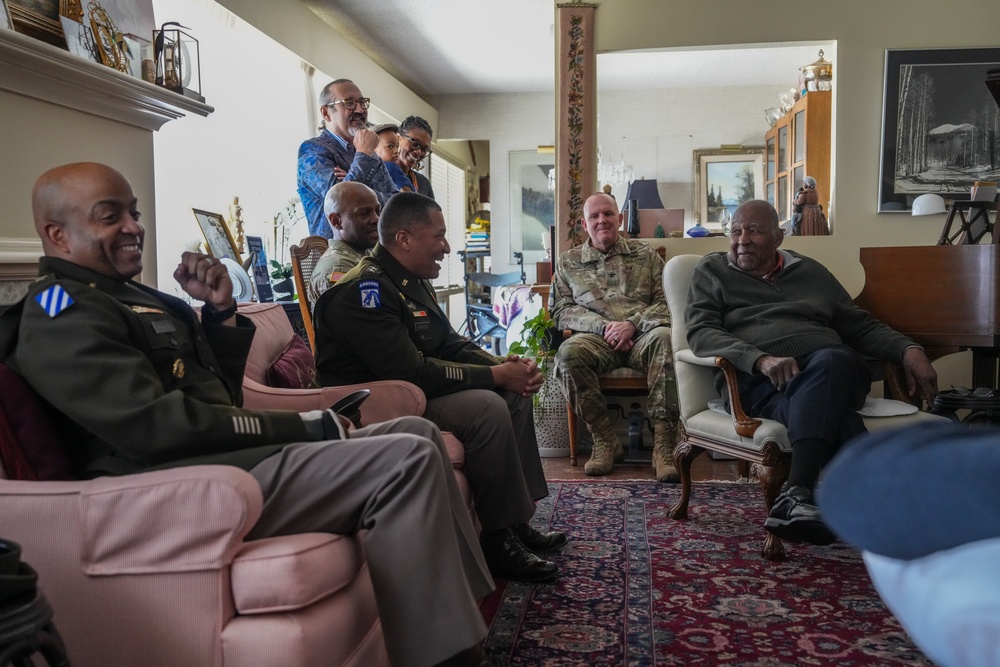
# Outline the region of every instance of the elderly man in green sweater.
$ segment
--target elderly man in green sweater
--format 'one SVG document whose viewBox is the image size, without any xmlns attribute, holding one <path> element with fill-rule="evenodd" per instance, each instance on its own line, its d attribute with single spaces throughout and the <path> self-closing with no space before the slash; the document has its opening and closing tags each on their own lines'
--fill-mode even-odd
<svg viewBox="0 0 1000 667">
<path fill-rule="evenodd" d="M 751 414 L 779 421 L 787 427 L 792 453 L 789 479 L 765 523 L 765 528 L 783 539 L 826 545 L 836 539 L 821 519 L 813 494 L 821 469 L 844 442 L 866 430 L 858 411 L 870 390 L 871 374 L 864 355 L 904 365 L 909 393 L 931 399 L 937 393 L 936 374 L 921 346 L 860 310 L 834 276 L 821 264 L 805 256 L 778 248 L 783 238 L 776 211 L 765 201 L 753 200 L 738 207 L 733 216 L 729 252 L 708 254 L 698 265 L 692 280 L 686 316 L 690 348 L 699 356 L 723 356 L 737 367 L 741 403 Z M 716 380 L 722 394 L 724 379 Z"/>
</svg>

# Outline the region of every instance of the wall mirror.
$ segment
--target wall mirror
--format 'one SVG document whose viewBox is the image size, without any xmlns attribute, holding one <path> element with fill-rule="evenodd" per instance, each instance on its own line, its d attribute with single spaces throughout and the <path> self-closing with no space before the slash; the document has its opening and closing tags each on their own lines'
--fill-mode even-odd
<svg viewBox="0 0 1000 667">
<path fill-rule="evenodd" d="M 551 228 L 554 224 L 555 208 L 554 176 L 555 154 L 532 151 L 509 151 L 509 167 L 510 199 L 509 203 L 511 263 L 515 263 L 513 252 L 522 252 L 525 265 L 549 260 L 548 248 Z"/>
<path fill-rule="evenodd" d="M 834 92 L 836 96 L 837 44 L 829 42 L 703 46 L 696 48 L 601 53 L 597 55 L 598 139 L 602 156 L 611 163 L 624 162 L 637 178 L 656 179 L 661 200 L 667 209 L 684 209 L 684 230 L 700 219 L 714 232 L 722 228 L 704 213 L 708 207 L 694 167 L 701 155 L 738 153 L 765 145 L 765 136 L 781 116 L 781 105 L 800 84 L 801 68 L 816 61 L 820 48 L 834 65 Z M 765 162 L 753 155 L 755 196 L 766 197 Z M 825 212 L 833 194 L 833 185 L 819 195 Z M 628 185 L 624 183 L 609 183 L 620 200 Z M 835 123 L 830 132 L 830 147 L 835 146 Z M 830 153 L 830 173 L 834 174 L 835 154 Z"/>
</svg>

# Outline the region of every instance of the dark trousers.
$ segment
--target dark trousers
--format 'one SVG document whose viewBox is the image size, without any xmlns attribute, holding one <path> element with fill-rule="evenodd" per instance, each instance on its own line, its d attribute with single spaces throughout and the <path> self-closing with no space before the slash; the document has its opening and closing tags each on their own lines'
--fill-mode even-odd
<svg viewBox="0 0 1000 667">
<path fill-rule="evenodd" d="M 841 345 L 821 349 L 796 359 L 800 372 L 792 378 L 783 391 L 779 391 L 764 374 L 756 373 L 741 387 L 740 394 L 744 409 L 751 415 L 775 420 L 785 425 L 793 448 L 793 467 L 797 442 L 824 442 L 825 450 L 819 455 L 809 457 L 815 461 L 814 472 L 817 477 L 819 470 L 847 440 L 866 431 L 862 418 L 857 412 L 863 406 L 871 385 L 871 374 L 868 364 L 862 355 L 849 346 Z"/>
</svg>

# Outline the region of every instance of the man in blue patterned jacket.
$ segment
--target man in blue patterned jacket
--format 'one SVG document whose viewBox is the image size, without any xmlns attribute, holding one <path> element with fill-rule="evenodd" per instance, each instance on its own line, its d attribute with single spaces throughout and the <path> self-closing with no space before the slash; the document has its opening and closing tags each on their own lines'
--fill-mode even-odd
<svg viewBox="0 0 1000 667">
<path fill-rule="evenodd" d="M 310 234 L 331 238 L 331 230 L 324 214 L 324 198 L 331 187 L 340 180 L 357 181 L 366 185 L 376 192 L 381 205 L 397 190 L 381 158 L 374 152 L 379 142 L 379 136 L 367 128 L 368 109 L 371 101 L 363 96 L 357 85 L 346 79 L 337 79 L 326 85 L 320 95 L 320 113 L 323 119 L 323 127 L 319 136 L 306 140 L 299 147 L 297 189 L 305 210 Z M 341 169 L 345 174 L 342 179 L 334 172 Z"/>
</svg>

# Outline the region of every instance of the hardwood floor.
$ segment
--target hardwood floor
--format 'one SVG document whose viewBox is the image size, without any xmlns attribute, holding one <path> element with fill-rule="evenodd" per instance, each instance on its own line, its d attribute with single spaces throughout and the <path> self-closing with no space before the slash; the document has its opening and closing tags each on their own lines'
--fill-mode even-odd
<svg viewBox="0 0 1000 667">
<path fill-rule="evenodd" d="M 603 477 L 588 477 L 584 471 L 584 464 L 589 457 L 589 452 L 581 452 L 578 461 L 578 466 L 571 466 L 569 457 L 551 458 L 542 458 L 543 469 L 547 480 L 565 481 L 570 480 L 603 480 L 607 481 L 622 480 L 643 480 L 650 481 L 654 480 L 654 473 L 651 464 L 638 465 L 630 464 L 616 464 L 611 474 Z M 738 480 L 737 465 L 735 460 L 714 460 L 706 451 L 692 463 L 692 481 L 723 480 Z"/>
</svg>

